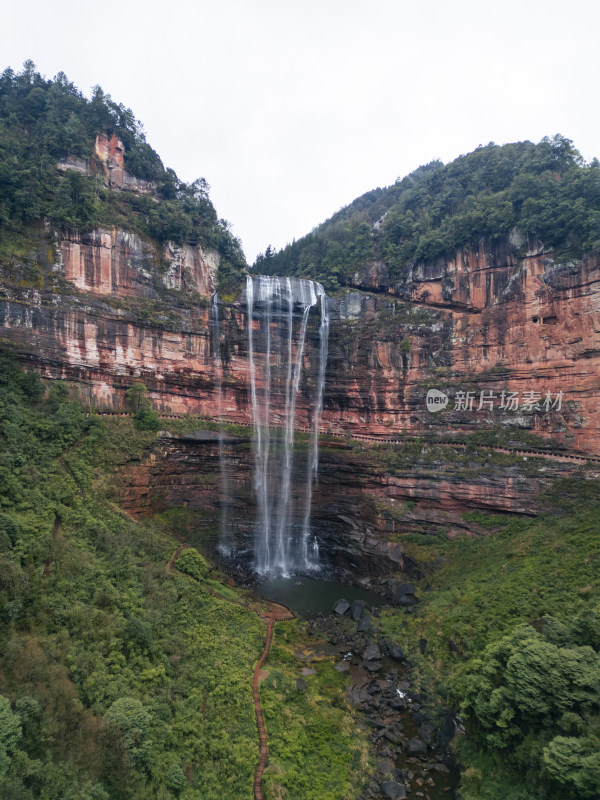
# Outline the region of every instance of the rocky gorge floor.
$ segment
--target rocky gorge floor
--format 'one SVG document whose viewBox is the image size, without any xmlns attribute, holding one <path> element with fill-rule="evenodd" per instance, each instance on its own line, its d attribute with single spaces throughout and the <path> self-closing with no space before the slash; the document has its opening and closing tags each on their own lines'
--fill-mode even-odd
<svg viewBox="0 0 600 800">
<path fill-rule="evenodd" d="M 359 800 L 374 800 L 380 798 L 399 800 L 458 798 L 459 768 L 452 751 L 452 742 L 461 729 L 461 721 L 446 710 L 435 706 L 429 697 L 418 693 L 412 685 L 405 652 L 399 643 L 377 638 L 374 621 L 379 611 L 369 609 L 361 600 L 350 603 L 340 598 L 330 615 L 319 615 L 309 622 L 309 634 L 327 639 L 338 671 L 349 675 L 348 697 L 353 706 L 363 713 L 363 724 L 373 729 L 369 737 L 376 767 Z M 298 689 L 306 688 L 304 678 L 298 678 Z M 302 671 L 305 676 L 311 673 L 309 668 Z"/>
</svg>

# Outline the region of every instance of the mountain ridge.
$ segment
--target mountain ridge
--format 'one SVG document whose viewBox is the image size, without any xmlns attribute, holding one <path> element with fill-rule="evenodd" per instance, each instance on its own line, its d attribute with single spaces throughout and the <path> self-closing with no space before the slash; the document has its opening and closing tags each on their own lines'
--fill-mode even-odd
<svg viewBox="0 0 600 800">
<path fill-rule="evenodd" d="M 483 241 L 493 244 L 502 239 L 518 241 L 517 252 L 522 255 L 531 250 L 526 244 L 535 240 L 560 257 L 577 258 L 600 249 L 600 162 L 595 158 L 587 165 L 569 139 L 558 134 L 534 144 L 528 141 L 499 146 L 491 143 L 446 164 L 434 160 L 388 187 L 374 189 L 360 196 L 304 236 L 276 252 L 269 248 L 257 258 L 252 270 L 282 275 L 302 275 L 321 281 L 330 290 L 353 284 L 355 272 L 371 264 L 383 265 L 389 273 L 387 288 L 394 292 L 395 282 L 402 282 L 408 270 L 416 264 L 432 262 Z"/>
</svg>

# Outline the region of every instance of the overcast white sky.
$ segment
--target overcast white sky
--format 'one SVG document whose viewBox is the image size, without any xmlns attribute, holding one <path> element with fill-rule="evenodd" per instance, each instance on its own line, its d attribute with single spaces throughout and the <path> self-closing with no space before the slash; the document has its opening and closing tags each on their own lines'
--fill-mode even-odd
<svg viewBox="0 0 600 800">
<path fill-rule="evenodd" d="M 437 157 L 445 162 L 482 144 L 540 138 L 559 132 L 572 139 L 587 160 L 600 155 L 599 65 L 600 2 L 591 0 L 508 0 L 492 3 L 481 0 L 330 0 L 291 2 L 284 0 L 154 0 L 107 3 L 67 0 L 31 0 L 3 5 L 0 27 L 0 67 L 18 68 L 29 57 L 48 78 L 62 70 L 88 96 L 95 83 L 131 109 L 144 125 L 148 141 L 183 180 L 206 177 L 219 215 L 229 220 L 250 261 L 269 244 L 278 248 L 301 236 L 363 192 L 387 184 Z"/>
</svg>

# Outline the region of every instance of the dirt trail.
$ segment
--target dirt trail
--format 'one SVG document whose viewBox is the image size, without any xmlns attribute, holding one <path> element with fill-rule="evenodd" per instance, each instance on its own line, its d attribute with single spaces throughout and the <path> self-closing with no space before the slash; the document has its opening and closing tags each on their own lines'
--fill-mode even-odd
<svg viewBox="0 0 600 800">
<path fill-rule="evenodd" d="M 262 710 L 260 702 L 259 687 L 262 666 L 268 655 L 272 641 L 273 629 L 275 622 L 294 618 L 294 614 L 285 606 L 273 603 L 268 603 L 268 610 L 265 614 L 261 614 L 260 618 L 267 623 L 267 633 L 263 652 L 256 665 L 254 670 L 252 686 L 260 743 L 260 759 L 255 773 L 254 788 L 255 800 L 263 800 L 262 789 L 262 775 L 265 768 L 268 754 L 267 747 L 267 739 Z"/>
<path fill-rule="evenodd" d="M 262 709 L 260 702 L 259 687 L 260 680 L 265 676 L 261 672 L 262 667 L 269 653 L 272 641 L 274 624 L 278 621 L 293 619 L 295 616 L 291 610 L 285 606 L 271 602 L 267 602 L 267 611 L 259 612 L 259 618 L 267 624 L 267 632 L 263 651 L 254 669 L 252 683 L 253 698 L 257 721 L 260 745 L 260 751 L 259 762 L 255 771 L 254 792 L 256 800 L 263 800 L 262 789 L 262 777 L 266 764 L 268 752 L 267 747 L 267 738 Z M 191 545 L 181 543 L 176 549 L 171 560 L 168 565 L 167 569 L 170 574 L 176 570 L 176 563 L 181 553 Z"/>
<path fill-rule="evenodd" d="M 173 573 L 174 572 L 176 563 L 179 557 L 182 552 L 191 546 L 187 544 L 180 544 L 177 548 L 167 568 L 168 572 Z"/>
</svg>

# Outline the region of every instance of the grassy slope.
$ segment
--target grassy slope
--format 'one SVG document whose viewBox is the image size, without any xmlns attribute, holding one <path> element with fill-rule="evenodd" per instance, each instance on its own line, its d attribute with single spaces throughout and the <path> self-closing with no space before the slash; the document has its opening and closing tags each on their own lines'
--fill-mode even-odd
<svg viewBox="0 0 600 800">
<path fill-rule="evenodd" d="M 305 798 L 309 800 L 331 800 L 356 797 L 370 763 L 366 741 L 354 718 L 348 714 L 345 693 L 346 678 L 334 669 L 332 658 L 320 653 L 313 638 L 309 644 L 303 627 L 292 621 L 276 624 L 276 634 L 269 658 L 265 665 L 269 673 L 261 687 L 261 700 L 268 732 L 269 748 L 269 762 L 264 778 L 266 800 L 282 800 L 286 798 Z M 317 674 L 305 678 L 309 688 L 304 692 L 297 689 L 296 680 L 300 675 L 299 662 L 296 655 L 299 651 L 309 657 L 306 662 Z"/>
</svg>

